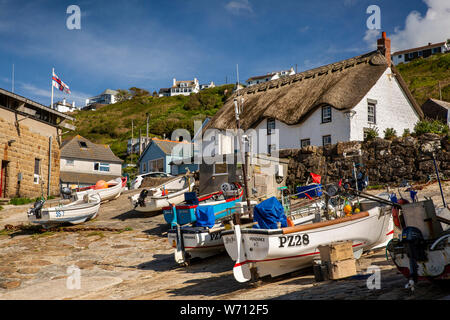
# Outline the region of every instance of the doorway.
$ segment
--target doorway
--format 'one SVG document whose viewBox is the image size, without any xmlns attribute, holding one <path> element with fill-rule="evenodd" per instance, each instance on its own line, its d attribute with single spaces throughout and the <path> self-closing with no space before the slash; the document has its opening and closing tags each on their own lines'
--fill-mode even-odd
<svg viewBox="0 0 450 320">
<path fill-rule="evenodd" d="M 0 181 L 0 198 L 6 198 L 6 190 L 7 172 L 7 166 L 8 162 L 3 160 L 1 162 Z"/>
</svg>

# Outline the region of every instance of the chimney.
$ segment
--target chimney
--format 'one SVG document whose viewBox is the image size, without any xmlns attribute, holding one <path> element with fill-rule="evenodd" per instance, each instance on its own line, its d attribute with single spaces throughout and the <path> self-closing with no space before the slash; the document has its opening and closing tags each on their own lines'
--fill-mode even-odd
<svg viewBox="0 0 450 320">
<path fill-rule="evenodd" d="M 176 78 L 173 78 L 173 87 L 177 86 L 176 85 Z"/>
<path fill-rule="evenodd" d="M 63 98 L 63 101 L 62 103 L 65 107 L 66 103 L 66 98 Z"/>
<path fill-rule="evenodd" d="M 382 32 L 382 38 L 378 39 L 377 42 L 377 48 L 385 57 L 388 63 L 389 68 L 391 65 L 391 40 L 386 36 L 386 32 Z"/>
</svg>

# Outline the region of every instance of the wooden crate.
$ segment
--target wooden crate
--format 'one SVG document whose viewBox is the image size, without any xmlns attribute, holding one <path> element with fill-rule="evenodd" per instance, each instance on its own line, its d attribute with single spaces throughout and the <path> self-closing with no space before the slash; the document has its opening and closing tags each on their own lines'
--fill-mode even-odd
<svg viewBox="0 0 450 320">
<path fill-rule="evenodd" d="M 357 274 L 356 267 L 356 260 L 354 259 L 345 259 L 347 260 L 343 260 L 331 263 L 326 263 L 328 264 L 329 278 L 333 280 L 341 279 L 349 277 Z"/>
<path fill-rule="evenodd" d="M 352 245 L 352 241 L 338 241 L 340 242 L 335 242 L 325 246 L 319 246 L 320 256 L 322 263 L 328 262 L 332 263 L 343 260 L 351 259 L 355 258 L 354 257 Z"/>
</svg>

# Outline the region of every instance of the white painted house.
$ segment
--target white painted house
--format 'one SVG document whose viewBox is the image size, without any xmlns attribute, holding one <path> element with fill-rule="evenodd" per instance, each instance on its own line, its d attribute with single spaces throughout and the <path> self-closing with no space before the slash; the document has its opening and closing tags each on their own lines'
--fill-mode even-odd
<svg viewBox="0 0 450 320">
<path fill-rule="evenodd" d="M 182 81 L 177 81 L 176 78 L 173 78 L 173 84 L 171 88 L 170 89 L 170 96 L 183 95 L 187 96 L 191 94 L 192 93 L 198 93 L 200 89 L 200 87 L 199 82 L 197 78 L 194 78 L 194 80 Z"/>
<path fill-rule="evenodd" d="M 106 89 L 104 92 L 97 96 L 86 99 L 86 105 L 84 106 L 88 106 L 95 103 L 104 104 L 113 104 L 117 102 L 117 101 L 116 97 L 118 93 L 116 90 Z"/>
<path fill-rule="evenodd" d="M 246 80 L 247 87 L 248 86 L 256 85 L 258 84 L 270 81 L 279 79 L 286 76 L 293 75 L 295 74 L 294 68 L 292 67 L 288 70 L 284 70 L 267 73 L 267 74 L 259 76 L 254 76 Z"/>
<path fill-rule="evenodd" d="M 405 129 L 412 131 L 417 121 L 423 118 L 423 113 L 401 76 L 390 61 L 390 40 L 383 31 L 383 37 L 378 40 L 378 50 L 331 64 L 236 91 L 233 95 L 209 122 L 204 131 L 202 148 L 204 156 L 232 153 L 237 147 L 236 139 L 226 133 L 226 129 L 236 129 L 234 99 L 244 100 L 240 123 L 248 138 L 253 153 L 271 153 L 276 149 L 298 148 L 310 145 L 320 146 L 347 141 L 363 141 L 366 130 L 377 127 L 380 137 L 384 137 L 383 131 L 387 128 L 394 128 L 398 135 L 402 135 Z"/>
<path fill-rule="evenodd" d="M 441 53 L 450 52 L 450 40 L 447 41 L 436 43 L 435 44 L 429 43 L 425 46 L 403 50 L 392 53 L 392 61 L 396 66 L 400 63 L 407 63 L 417 58 L 421 57 L 426 58 L 434 54 Z"/>
<path fill-rule="evenodd" d="M 58 102 L 54 103 L 53 107 L 58 111 L 64 113 L 69 112 L 73 112 L 77 110 L 75 106 L 75 101 L 74 101 L 71 103 L 67 102 L 65 97 L 63 100 Z"/>
</svg>

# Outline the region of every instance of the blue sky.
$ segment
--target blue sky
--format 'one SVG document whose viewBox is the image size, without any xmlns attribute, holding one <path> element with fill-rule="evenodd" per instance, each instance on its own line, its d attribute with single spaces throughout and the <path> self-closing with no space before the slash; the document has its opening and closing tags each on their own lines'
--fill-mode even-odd
<svg viewBox="0 0 450 320">
<path fill-rule="evenodd" d="M 185 80 L 197 77 L 201 83 L 213 81 L 217 84 L 236 82 L 236 64 L 239 64 L 240 80 L 297 65 L 299 72 L 367 52 L 373 49 L 380 32 L 385 30 L 397 50 L 450 38 L 450 0 L 420 0 L 400 1 L 378 0 L 326 0 L 322 1 L 284 0 L 253 0 L 89 1 L 40 1 L 0 0 L 0 87 L 11 91 L 12 63 L 15 67 L 15 92 L 46 105 L 50 103 L 51 70 L 53 66 L 57 74 L 72 90 L 72 95 L 58 94 L 55 99 L 64 97 L 80 106 L 86 98 L 100 93 L 105 89 L 139 87 L 151 91 L 170 86 L 173 78 Z M 81 8 L 81 30 L 70 30 L 66 28 L 67 7 L 74 4 Z M 369 5 L 378 5 L 381 10 L 381 30 L 367 30 L 366 22 L 370 15 L 365 12 Z"/>
</svg>

